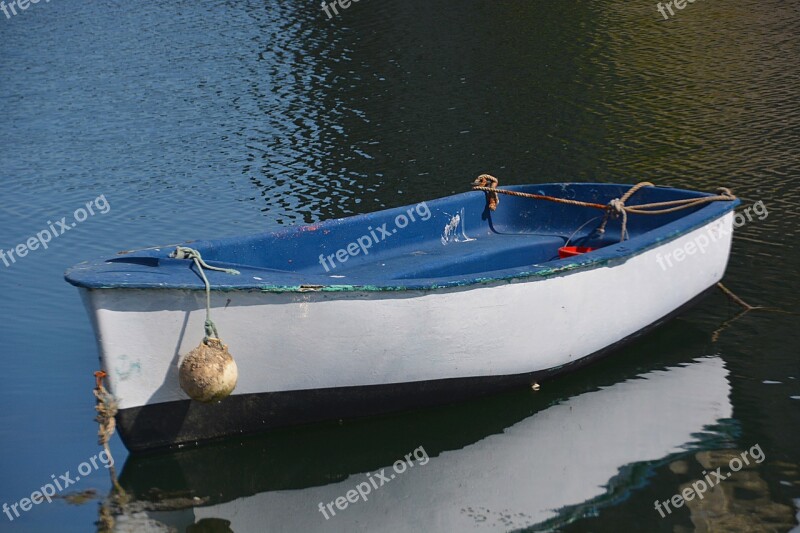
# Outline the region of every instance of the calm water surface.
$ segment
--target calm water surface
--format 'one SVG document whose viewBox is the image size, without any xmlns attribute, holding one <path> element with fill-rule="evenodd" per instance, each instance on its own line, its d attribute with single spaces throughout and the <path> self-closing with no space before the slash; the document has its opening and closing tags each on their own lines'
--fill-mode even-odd
<svg viewBox="0 0 800 533">
<path fill-rule="evenodd" d="M 173 453 L 131 458 L 116 437 L 112 447 L 130 503 L 116 520 L 116 531 L 420 531 L 550 529 L 565 531 L 786 531 L 797 527 L 800 504 L 800 359 L 797 340 L 800 282 L 798 259 L 800 128 L 800 4 L 794 1 L 726 0 L 690 3 L 666 22 L 651 1 L 372 2 L 361 1 L 330 21 L 316 2 L 54 2 L 33 4 L 9 19 L 0 13 L 0 181 L 0 248 L 7 251 L 103 194 L 110 206 L 7 267 L 0 262 L 0 372 L 0 502 L 13 503 L 96 454 L 92 373 L 98 366 L 96 344 L 76 290 L 62 281 L 63 270 L 79 261 L 125 249 L 259 231 L 406 204 L 463 191 L 478 173 L 490 171 L 507 184 L 554 181 L 651 182 L 709 190 L 728 185 L 749 205 L 762 200 L 769 213 L 738 228 L 725 283 L 746 300 L 790 313 L 754 312 L 729 323 L 739 310 L 720 294 L 611 358 L 532 392 L 520 391 L 459 405 L 378 419 L 294 430 Z M 0 513 L 0 531 L 94 531 L 110 481 L 102 464 L 64 492 L 97 491 L 85 504 L 60 498 L 34 507 L 12 521 Z M 428 458 L 328 521 L 318 509 L 421 446 Z M 654 507 L 742 453 L 763 452 L 701 500 L 695 499 L 662 518 Z"/>
</svg>

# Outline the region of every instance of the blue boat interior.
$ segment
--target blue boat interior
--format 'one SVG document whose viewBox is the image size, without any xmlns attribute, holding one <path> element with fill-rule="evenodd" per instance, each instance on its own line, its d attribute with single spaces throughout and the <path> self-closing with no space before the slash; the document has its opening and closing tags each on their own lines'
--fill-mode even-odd
<svg viewBox="0 0 800 533">
<path fill-rule="evenodd" d="M 628 215 L 628 238 L 621 243 L 621 220 L 611 217 L 603 234 L 597 231 L 605 212 L 597 209 L 503 195 L 495 212 L 488 209 L 484 192 L 473 191 L 413 205 L 302 226 L 293 226 L 276 232 L 187 243 L 210 265 L 239 270 L 239 276 L 207 270 L 208 277 L 214 289 L 279 291 L 294 290 L 394 290 L 435 288 L 530 276 L 544 276 L 624 259 L 716 219 L 734 208 L 739 201 L 717 201 L 667 214 L 651 215 Z M 90 288 L 203 288 L 203 284 L 190 260 L 170 259 L 171 248 L 158 248 L 118 254 L 113 258 L 81 263 L 68 271 L 65 278 L 76 286 Z M 631 186 L 627 185 L 577 183 L 512 186 L 505 189 L 604 204 L 622 196 Z M 640 190 L 627 202 L 628 206 L 704 196 L 708 193 L 661 187 L 647 187 Z M 567 245 L 593 248 L 590 252 L 561 259 L 559 249 Z"/>
</svg>

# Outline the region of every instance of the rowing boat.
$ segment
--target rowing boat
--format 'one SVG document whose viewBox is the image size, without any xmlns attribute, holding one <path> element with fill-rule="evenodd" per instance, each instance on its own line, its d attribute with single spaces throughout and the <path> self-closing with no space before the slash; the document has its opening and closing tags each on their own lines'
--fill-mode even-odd
<svg viewBox="0 0 800 533">
<path fill-rule="evenodd" d="M 676 188 L 587 183 L 561 183 L 513 186 L 500 189 L 483 181 L 473 191 L 401 207 L 272 232 L 121 253 L 113 257 L 81 263 L 66 272 L 66 280 L 78 287 L 93 323 L 109 390 L 118 399 L 117 428 L 130 451 L 176 446 L 235 434 L 252 433 L 290 425 L 379 414 L 457 400 L 513 387 L 531 386 L 597 359 L 693 305 L 723 277 L 730 251 L 735 198 Z M 182 364 L 214 316 L 213 324 L 229 346 L 239 372 L 234 391 L 222 401 L 193 401 L 181 386 Z"/>
</svg>

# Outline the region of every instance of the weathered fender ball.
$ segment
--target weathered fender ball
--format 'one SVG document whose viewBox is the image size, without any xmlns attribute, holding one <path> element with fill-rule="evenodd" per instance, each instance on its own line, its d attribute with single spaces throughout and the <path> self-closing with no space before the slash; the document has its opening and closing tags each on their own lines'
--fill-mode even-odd
<svg viewBox="0 0 800 533">
<path fill-rule="evenodd" d="M 238 368 L 226 345 L 221 340 L 211 338 L 204 341 L 186 356 L 180 366 L 179 375 L 179 380 L 182 390 L 192 399 L 201 402 L 207 403 L 221 400 L 229 396 L 236 386 L 238 378 Z"/>
</svg>

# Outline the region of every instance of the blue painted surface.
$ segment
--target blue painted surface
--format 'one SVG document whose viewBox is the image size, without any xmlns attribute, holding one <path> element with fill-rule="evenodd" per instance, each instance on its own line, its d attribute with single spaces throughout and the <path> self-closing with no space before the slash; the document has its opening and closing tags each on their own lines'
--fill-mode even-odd
<svg viewBox="0 0 800 533">
<path fill-rule="evenodd" d="M 186 244 L 200 251 L 209 265 L 238 269 L 239 275 L 208 271 L 207 275 L 214 290 L 301 291 L 312 285 L 324 290 L 386 290 L 431 289 L 468 285 L 498 280 L 545 277 L 622 260 L 677 237 L 731 211 L 740 201 L 719 201 L 664 215 L 629 215 L 628 227 L 629 239 L 620 243 L 621 221 L 611 219 L 603 236 L 596 233 L 603 212 L 597 209 L 502 195 L 497 211 L 488 211 L 483 192 L 467 192 L 423 203 L 268 233 Z M 178 288 L 201 289 L 205 286 L 189 260 L 170 259 L 171 247 L 127 253 L 113 258 L 79 264 L 66 273 L 67 282 L 86 288 Z M 623 195 L 630 185 L 578 183 L 515 186 L 508 189 L 603 204 Z M 645 188 L 634 195 L 629 205 L 702 197 L 708 193 L 670 188 Z M 596 248 L 593 252 L 561 260 L 557 250 L 568 242 Z M 463 242 L 442 242 L 447 223 L 453 221 L 454 234 L 463 236 Z"/>
</svg>

